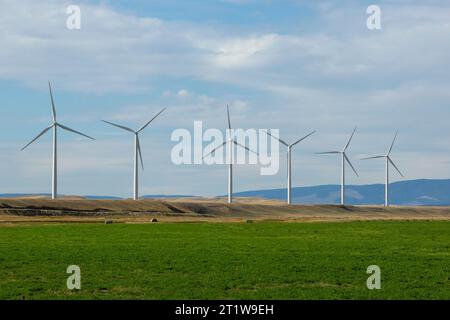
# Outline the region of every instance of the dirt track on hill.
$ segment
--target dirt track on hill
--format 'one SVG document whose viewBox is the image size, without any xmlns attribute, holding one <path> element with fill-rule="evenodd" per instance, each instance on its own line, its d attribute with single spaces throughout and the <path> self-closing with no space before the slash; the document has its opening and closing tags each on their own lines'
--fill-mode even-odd
<svg viewBox="0 0 450 320">
<path fill-rule="evenodd" d="M 60 223 L 73 222 L 102 223 L 106 220 L 122 223 L 146 223 L 155 218 L 160 222 L 227 222 L 260 221 L 264 220 L 294 222 L 339 221 L 401 220 L 450 220 L 450 207 L 393 207 L 387 208 L 376 206 L 349 206 L 325 205 L 295 205 L 289 206 L 280 201 L 251 198 L 238 198 L 234 204 L 228 205 L 223 198 L 211 199 L 195 198 L 183 199 L 149 200 L 134 201 L 130 200 L 88 200 L 81 198 L 67 198 L 53 201 L 45 198 L 32 198 L 0 199 L 0 223 L 56 222 Z"/>
</svg>

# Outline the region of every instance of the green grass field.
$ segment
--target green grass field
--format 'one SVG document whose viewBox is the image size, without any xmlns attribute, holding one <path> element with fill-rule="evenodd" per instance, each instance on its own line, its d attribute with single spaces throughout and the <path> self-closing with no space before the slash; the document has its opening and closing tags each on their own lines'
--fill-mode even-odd
<svg viewBox="0 0 450 320">
<path fill-rule="evenodd" d="M 450 222 L 363 222 L 341 223 L 267 223 L 246 224 L 158 224 L 126 225 L 76 224 L 19 226 L 0 226 L 0 299 L 450 299 Z M 66 287 L 66 267 L 73 264 L 81 266 L 81 291 L 69 291 Z M 368 290 L 366 286 L 366 268 L 370 265 L 379 265 L 382 273 L 382 290 Z"/>
</svg>

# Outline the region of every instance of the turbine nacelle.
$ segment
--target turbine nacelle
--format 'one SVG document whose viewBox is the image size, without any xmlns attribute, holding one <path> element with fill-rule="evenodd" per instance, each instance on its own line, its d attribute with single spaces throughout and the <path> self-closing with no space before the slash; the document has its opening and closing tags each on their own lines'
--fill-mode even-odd
<svg viewBox="0 0 450 320">
<path fill-rule="evenodd" d="M 229 144 L 233 144 L 246 150 L 257 155 L 259 155 L 259 153 L 255 151 L 252 150 L 236 141 L 233 137 L 228 137 L 223 143 L 215 148 L 207 154 L 202 157 L 202 159 L 204 159 L 209 156 L 213 154 L 218 150 L 223 147 Z M 231 124 L 229 107 L 227 104 L 228 127 L 228 129 L 231 133 L 232 127 L 231 129 Z"/>
<path fill-rule="evenodd" d="M 141 132 L 154 120 L 163 112 L 167 109 L 165 108 L 164 108 L 158 113 L 150 120 L 137 130 L 134 130 L 128 127 L 118 124 L 109 121 L 103 120 L 102 121 L 108 124 L 116 127 L 123 130 L 133 133 L 135 137 L 136 141 L 136 147 L 140 160 L 142 169 L 144 170 L 144 167 L 142 153 L 140 144 L 139 133 Z"/>
<path fill-rule="evenodd" d="M 343 156 L 344 162 L 347 162 L 352 169 L 356 176 L 359 177 L 359 175 L 347 155 L 346 152 L 352 140 L 357 129 L 357 127 L 355 127 L 350 137 L 344 147 L 341 151 L 336 151 L 320 152 L 315 154 L 339 154 Z"/>
<path fill-rule="evenodd" d="M 32 144 L 51 129 L 58 127 L 66 131 L 68 131 L 87 138 L 92 140 L 96 140 L 94 138 L 89 136 L 85 134 L 70 128 L 57 122 L 56 111 L 56 109 L 52 92 L 52 90 L 50 82 L 48 82 L 49 89 L 51 101 L 52 113 L 52 124 L 48 127 L 46 128 L 40 133 L 29 143 L 20 150 L 22 151 L 26 149 L 26 148 Z"/>
<path fill-rule="evenodd" d="M 264 131 L 265 133 L 274 139 L 279 141 L 279 142 L 285 146 L 289 149 L 292 149 L 293 147 L 309 137 L 315 133 L 317 131 L 313 131 L 305 136 L 298 140 L 293 143 L 289 144 L 283 140 L 278 137 L 273 136 L 270 132 L 266 131 Z"/>
<path fill-rule="evenodd" d="M 372 156 L 370 157 L 363 158 L 360 160 L 365 160 L 380 159 L 384 158 L 385 159 L 393 166 L 403 179 L 404 177 L 404 175 L 403 174 L 396 165 L 390 156 L 392 152 L 394 145 L 398 135 L 398 132 L 396 132 L 390 147 L 385 155 Z"/>
</svg>

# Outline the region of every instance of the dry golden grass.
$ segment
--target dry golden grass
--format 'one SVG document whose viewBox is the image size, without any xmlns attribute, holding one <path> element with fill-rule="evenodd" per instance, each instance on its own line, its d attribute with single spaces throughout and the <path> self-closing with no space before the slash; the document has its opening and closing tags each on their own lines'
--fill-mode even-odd
<svg viewBox="0 0 450 320">
<path fill-rule="evenodd" d="M 225 198 L 193 198 L 154 200 L 149 199 L 137 201 L 129 200 L 89 200 L 78 197 L 68 197 L 54 201 L 44 197 L 30 197 L 28 198 L 0 199 L 0 223 L 53 222 L 103 222 L 107 220 L 125 223 L 146 223 L 155 217 L 160 222 L 240 222 L 250 220 L 260 221 L 265 220 L 294 222 L 337 221 L 401 220 L 450 220 L 450 207 L 394 207 L 386 208 L 378 206 L 354 206 L 320 205 L 295 205 L 289 206 L 280 201 L 254 198 L 237 198 L 235 203 L 231 205 L 227 204 Z"/>
</svg>

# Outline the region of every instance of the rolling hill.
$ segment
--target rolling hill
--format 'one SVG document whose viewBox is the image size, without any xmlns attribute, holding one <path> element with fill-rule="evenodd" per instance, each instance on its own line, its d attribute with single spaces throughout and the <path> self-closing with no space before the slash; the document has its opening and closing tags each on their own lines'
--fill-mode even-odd
<svg viewBox="0 0 450 320">
<path fill-rule="evenodd" d="M 395 205 L 414 206 L 450 206 L 450 179 L 439 180 L 427 179 L 403 181 L 392 183 L 390 187 L 390 202 Z M 340 199 L 340 185 L 319 185 L 321 186 L 301 187 L 292 188 L 293 203 L 310 204 L 338 204 Z M 371 185 L 351 185 L 347 186 L 347 203 L 351 205 L 380 205 L 384 203 L 384 184 L 373 184 Z M 277 189 L 255 190 L 235 193 L 235 197 L 243 197 L 262 198 L 274 200 L 286 200 L 286 188 Z M 191 195 L 146 195 L 141 198 L 148 199 L 162 199 L 191 198 L 196 197 Z M 0 198 L 44 197 L 48 197 L 48 194 L 0 194 Z M 124 198 L 109 196 L 99 196 L 89 195 L 81 198 L 92 200 L 120 200 Z"/>
<path fill-rule="evenodd" d="M 446 206 L 450 205 L 450 179 L 440 180 L 420 179 L 422 180 L 414 180 L 395 182 L 390 185 L 390 202 L 395 205 L 415 206 L 416 205 L 439 206 Z M 323 186 L 301 187 L 292 188 L 293 203 L 312 204 L 338 204 L 340 199 L 340 185 L 321 185 Z M 357 205 L 379 205 L 384 203 L 384 184 L 374 184 L 372 185 L 351 185 L 347 186 L 346 196 L 348 204 Z M 272 189 L 270 190 L 261 190 L 241 192 L 234 194 L 239 197 L 260 197 L 270 199 L 286 199 L 286 189 Z"/>
</svg>

